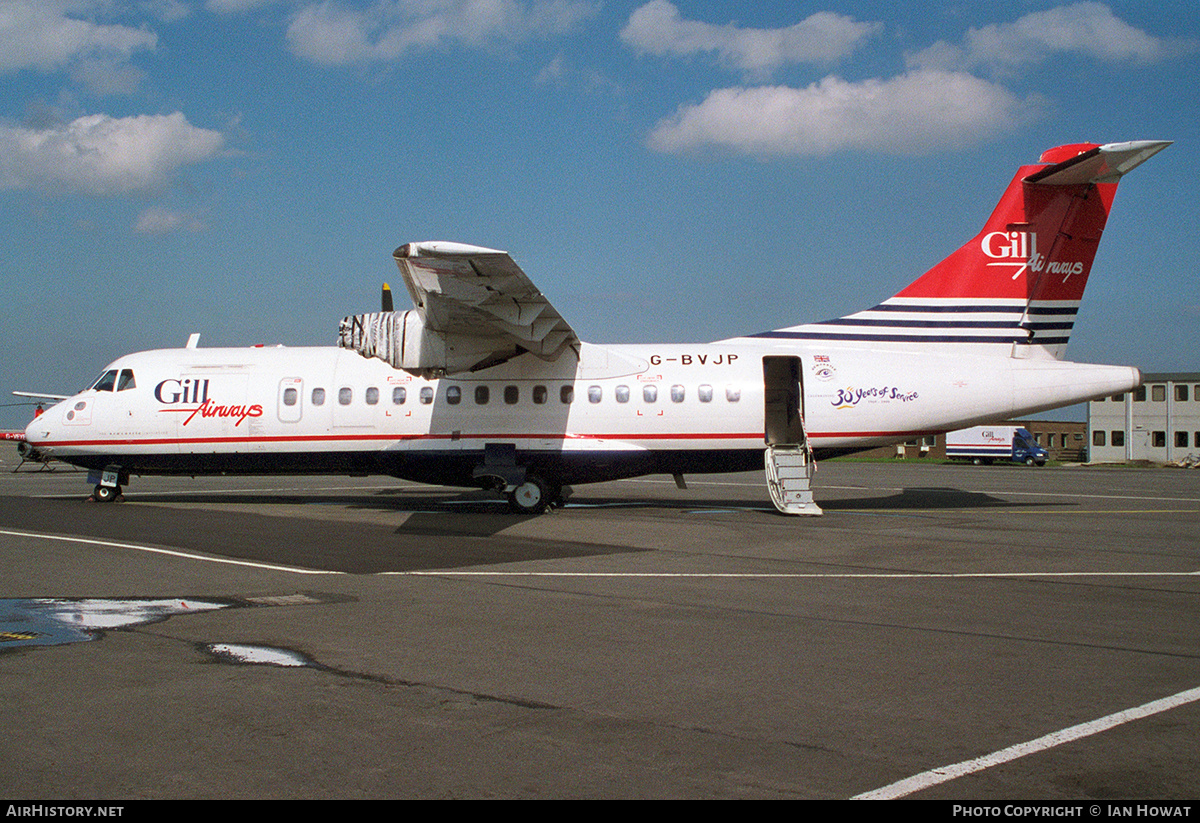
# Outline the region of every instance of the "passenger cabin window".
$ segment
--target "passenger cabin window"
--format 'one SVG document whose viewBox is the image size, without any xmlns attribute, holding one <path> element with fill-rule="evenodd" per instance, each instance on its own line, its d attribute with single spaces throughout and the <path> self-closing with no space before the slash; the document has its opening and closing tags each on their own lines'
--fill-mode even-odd
<svg viewBox="0 0 1200 823">
<path fill-rule="evenodd" d="M 136 387 L 133 371 L 128 369 L 121 370 L 116 389 L 118 391 L 123 391 L 128 389 L 132 389 Z M 1186 385 L 1183 387 L 1186 392 Z"/>
<path fill-rule="evenodd" d="M 406 389 L 403 387 L 394 387 L 392 394 L 392 403 L 395 405 L 401 405 L 405 403 L 406 399 Z"/>
<path fill-rule="evenodd" d="M 365 400 L 368 405 L 376 405 L 379 401 L 379 389 L 376 387 L 368 387 L 365 393 Z"/>
<path fill-rule="evenodd" d="M 504 390 L 504 402 L 510 405 L 517 404 L 519 400 L 519 388 L 515 385 L 507 385 Z"/>
<path fill-rule="evenodd" d="M 654 403 L 657 399 L 657 385 L 645 385 L 643 388 L 643 398 L 646 403 Z"/>
<path fill-rule="evenodd" d="M 739 402 L 741 394 L 740 388 L 733 386 L 727 386 L 726 391 L 726 398 L 728 402 Z"/>
<path fill-rule="evenodd" d="M 490 394 L 488 385 L 481 385 L 475 387 L 474 394 L 475 403 L 479 405 L 484 405 L 488 403 Z"/>
<path fill-rule="evenodd" d="M 624 385 L 618 385 L 615 390 L 615 396 L 618 403 L 627 403 L 630 398 L 630 390 L 628 386 Z"/>
<path fill-rule="evenodd" d="M 597 385 L 589 386 L 587 394 L 589 402 L 595 404 L 600 403 L 602 399 L 602 388 Z"/>
<path fill-rule="evenodd" d="M 312 390 L 311 401 L 313 406 L 321 406 L 324 404 L 326 397 L 326 390 L 323 388 L 315 388 Z"/>
<path fill-rule="evenodd" d="M 431 404 L 433 399 L 433 391 L 432 387 L 427 386 L 420 388 L 419 397 L 420 404 Z"/>
<path fill-rule="evenodd" d="M 670 395 L 671 401 L 675 403 L 680 403 L 684 401 L 685 397 L 685 389 L 683 385 L 673 385 L 671 388 Z"/>
<path fill-rule="evenodd" d="M 697 393 L 699 401 L 703 403 L 708 403 L 712 401 L 713 397 L 713 387 L 710 385 L 700 385 L 698 388 Z"/>
<path fill-rule="evenodd" d="M 462 396 L 461 387 L 454 385 L 456 386 L 449 386 L 446 391 L 446 401 L 451 405 L 457 405 L 461 400 Z"/>
<path fill-rule="evenodd" d="M 546 385 L 535 385 L 532 392 L 532 399 L 535 404 L 543 404 L 546 402 L 548 393 Z"/>
<path fill-rule="evenodd" d="M 569 385 L 563 385 L 560 390 L 560 401 L 564 404 L 570 404 L 573 402 L 574 396 L 573 386 Z"/>
<path fill-rule="evenodd" d="M 294 388 L 285 388 L 283 396 L 283 402 L 285 406 L 294 406 L 297 404 L 298 396 L 298 391 Z"/>
<path fill-rule="evenodd" d="M 108 370 L 99 377 L 91 387 L 93 389 L 97 391 L 113 391 L 118 372 L 115 370 Z"/>
<path fill-rule="evenodd" d="M 338 398 L 339 405 L 347 406 L 351 404 L 353 396 L 352 388 L 347 387 L 343 387 L 339 389 Z"/>
</svg>

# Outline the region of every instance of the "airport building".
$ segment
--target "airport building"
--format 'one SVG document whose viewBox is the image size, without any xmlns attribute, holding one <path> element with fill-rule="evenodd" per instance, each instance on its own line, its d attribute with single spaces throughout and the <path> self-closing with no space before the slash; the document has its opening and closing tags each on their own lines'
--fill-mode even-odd
<svg viewBox="0 0 1200 823">
<path fill-rule="evenodd" d="M 1200 372 L 1144 374 L 1142 386 L 1135 391 L 1088 402 L 1087 441 L 1089 445 L 1089 462 L 1098 463 L 1141 461 L 1164 463 L 1180 460 L 1191 454 L 1200 455 Z"/>
</svg>

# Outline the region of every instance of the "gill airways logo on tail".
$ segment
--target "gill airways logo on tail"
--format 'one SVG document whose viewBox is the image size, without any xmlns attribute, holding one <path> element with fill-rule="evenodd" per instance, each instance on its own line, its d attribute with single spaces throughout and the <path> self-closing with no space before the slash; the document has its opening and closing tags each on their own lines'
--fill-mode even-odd
<svg viewBox="0 0 1200 823">
<path fill-rule="evenodd" d="M 1052 274 L 1063 274 L 1064 283 L 1073 275 L 1083 275 L 1084 267 L 1083 262 L 1049 261 L 1037 251 L 1037 233 L 1028 231 L 993 231 L 984 235 L 981 241 L 981 251 L 988 257 L 996 261 L 988 263 L 988 267 L 1008 267 L 1016 269 L 1011 279 L 1016 281 L 1027 269 L 1038 274 L 1044 270 Z"/>
</svg>

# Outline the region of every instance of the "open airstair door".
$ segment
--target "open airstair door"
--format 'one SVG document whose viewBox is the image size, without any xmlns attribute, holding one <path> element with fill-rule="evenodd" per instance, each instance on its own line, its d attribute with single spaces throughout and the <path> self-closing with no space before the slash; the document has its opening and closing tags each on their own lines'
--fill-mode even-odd
<svg viewBox="0 0 1200 823">
<path fill-rule="evenodd" d="M 781 513 L 799 515 L 821 515 L 822 511 L 814 502 L 810 486 L 815 467 L 804 424 L 801 358 L 793 356 L 763 356 L 764 389 L 765 465 L 767 483 L 773 502 Z"/>
</svg>

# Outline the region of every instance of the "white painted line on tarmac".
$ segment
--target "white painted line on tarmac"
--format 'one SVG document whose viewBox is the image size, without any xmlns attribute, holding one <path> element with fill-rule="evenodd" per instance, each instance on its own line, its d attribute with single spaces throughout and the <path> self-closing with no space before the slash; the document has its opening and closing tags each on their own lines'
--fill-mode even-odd
<svg viewBox="0 0 1200 823">
<path fill-rule="evenodd" d="M 1034 740 L 1012 746 L 978 758 L 930 770 L 869 792 L 857 795 L 850 799 L 896 799 L 948 781 L 1076 740 L 1096 734 L 1126 723 L 1173 709 L 1200 699 L 1200 686 L 1129 709 L 1045 735 Z"/>
<path fill-rule="evenodd" d="M 312 575 L 341 575 L 345 572 L 308 569 L 217 557 L 136 544 L 85 538 L 53 535 L 22 531 L 0 529 L 0 535 L 5 535 L 28 538 L 125 549 L 206 562 Z"/>
<path fill-rule="evenodd" d="M 385 571 L 377 574 L 399 576 L 476 577 L 614 578 L 683 578 L 702 579 L 706 578 L 741 579 L 930 579 L 1117 577 L 1200 577 L 1200 571 L 1158 572 L 1101 572 L 1079 571 L 1053 572 L 982 572 L 978 573 L 894 572 L 817 573 L 751 572 L 618 572 L 479 570 L 446 569 L 434 570 Z"/>
</svg>

